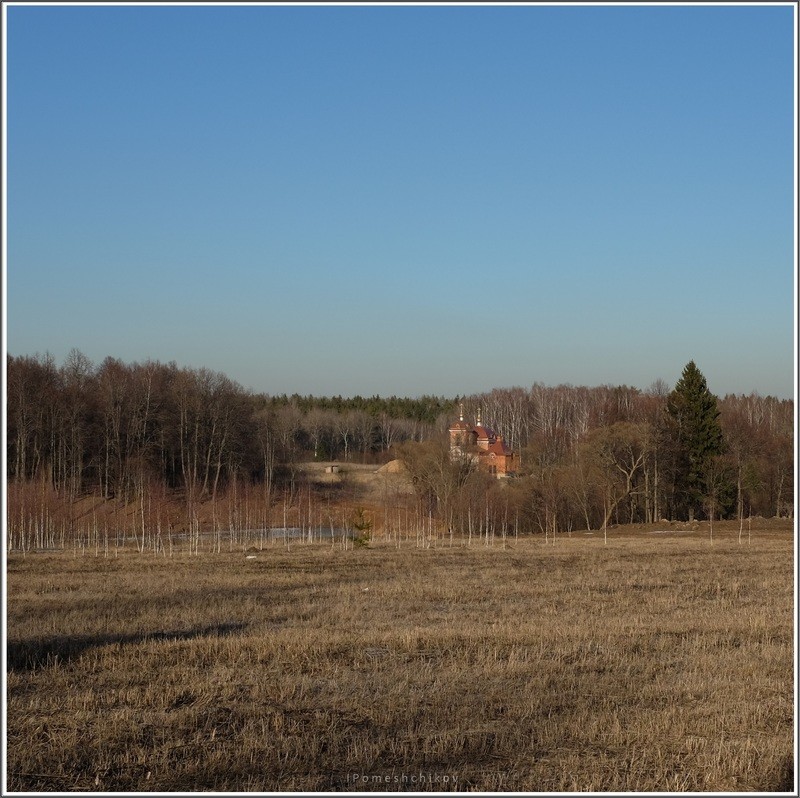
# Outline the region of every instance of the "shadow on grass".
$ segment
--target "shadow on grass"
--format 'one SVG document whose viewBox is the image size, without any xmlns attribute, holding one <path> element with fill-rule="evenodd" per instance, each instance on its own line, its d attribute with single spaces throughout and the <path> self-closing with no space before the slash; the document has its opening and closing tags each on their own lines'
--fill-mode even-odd
<svg viewBox="0 0 800 798">
<path fill-rule="evenodd" d="M 245 627 L 245 623 L 226 623 L 184 630 L 145 632 L 129 634 L 101 634 L 77 636 L 60 636 L 22 641 L 7 640 L 7 671 L 27 671 L 60 663 L 66 663 L 79 656 L 89 649 L 114 644 L 137 644 L 150 641 L 174 641 L 187 640 L 207 636 L 227 636 L 239 631 Z"/>
<path fill-rule="evenodd" d="M 770 790 L 780 792 L 792 792 L 795 790 L 794 783 L 794 762 L 792 757 L 787 757 L 783 764 L 782 770 L 779 776 L 777 785 Z"/>
</svg>

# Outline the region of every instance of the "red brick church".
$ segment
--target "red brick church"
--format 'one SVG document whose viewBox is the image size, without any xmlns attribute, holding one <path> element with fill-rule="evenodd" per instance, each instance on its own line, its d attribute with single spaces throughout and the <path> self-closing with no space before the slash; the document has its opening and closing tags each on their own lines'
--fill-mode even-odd
<svg viewBox="0 0 800 798">
<path fill-rule="evenodd" d="M 451 460 L 466 458 L 476 463 L 480 469 L 499 477 L 506 477 L 516 471 L 515 455 L 505 443 L 502 437 L 489 428 L 482 426 L 479 410 L 475 425 L 464 420 L 462 404 L 459 420 L 449 426 Z"/>
</svg>

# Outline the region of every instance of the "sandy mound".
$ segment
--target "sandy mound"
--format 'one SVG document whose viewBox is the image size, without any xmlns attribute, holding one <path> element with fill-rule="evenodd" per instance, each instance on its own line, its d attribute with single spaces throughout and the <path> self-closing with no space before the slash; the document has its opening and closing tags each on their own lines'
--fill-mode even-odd
<svg viewBox="0 0 800 798">
<path fill-rule="evenodd" d="M 382 466 L 377 471 L 377 473 L 406 473 L 406 468 L 400 459 L 394 459 Z"/>
</svg>

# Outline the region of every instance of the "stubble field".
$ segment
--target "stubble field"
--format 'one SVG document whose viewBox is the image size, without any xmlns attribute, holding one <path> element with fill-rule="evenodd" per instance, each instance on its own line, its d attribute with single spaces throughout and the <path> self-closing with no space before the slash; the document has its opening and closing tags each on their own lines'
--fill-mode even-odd
<svg viewBox="0 0 800 798">
<path fill-rule="evenodd" d="M 739 543 L 735 529 L 715 526 L 715 542 L 698 532 L 616 531 L 608 537 L 574 534 L 547 545 L 540 539 L 421 548 L 377 543 L 366 549 L 343 549 L 340 543 L 276 545 L 257 551 L 165 557 L 128 551 L 106 557 L 72 552 L 7 555 L 7 789 L 11 791 L 535 791 L 788 791 L 793 789 L 793 535 L 787 523 L 783 529 L 753 530 L 752 544 Z"/>
</svg>

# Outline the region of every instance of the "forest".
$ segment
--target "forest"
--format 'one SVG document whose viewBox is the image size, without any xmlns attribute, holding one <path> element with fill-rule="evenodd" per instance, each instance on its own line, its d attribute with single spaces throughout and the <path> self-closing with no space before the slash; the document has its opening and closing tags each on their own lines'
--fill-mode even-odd
<svg viewBox="0 0 800 798">
<path fill-rule="evenodd" d="M 185 508 L 184 519 L 171 522 L 177 528 L 206 523 L 198 508 L 226 504 L 227 517 L 214 524 L 227 524 L 232 520 L 231 502 L 257 503 L 267 524 L 273 507 L 295 510 L 320 498 L 298 467 L 309 460 L 376 465 L 400 459 L 414 489 L 410 494 L 385 497 L 383 507 L 370 508 L 378 528 L 389 534 L 401 504 L 407 523 L 426 524 L 431 535 L 551 533 L 665 519 L 793 517 L 793 401 L 758 394 L 713 396 L 697 366 L 691 361 L 673 388 L 658 380 L 646 390 L 625 386 L 544 386 L 501 388 L 472 396 L 365 397 L 270 395 L 248 391 L 222 373 L 154 361 L 128 363 L 109 357 L 97 366 L 76 349 L 59 365 L 51 355 L 7 356 L 7 502 L 11 544 L 69 536 L 77 516 L 71 509 L 89 497 L 120 507 L 140 506 L 142 522 L 154 496 Z M 450 457 L 447 429 L 458 416 L 460 402 L 467 417 L 481 416 L 515 450 L 518 466 L 514 478 L 500 481 Z M 344 493 L 333 501 L 356 504 L 358 497 Z"/>
</svg>

